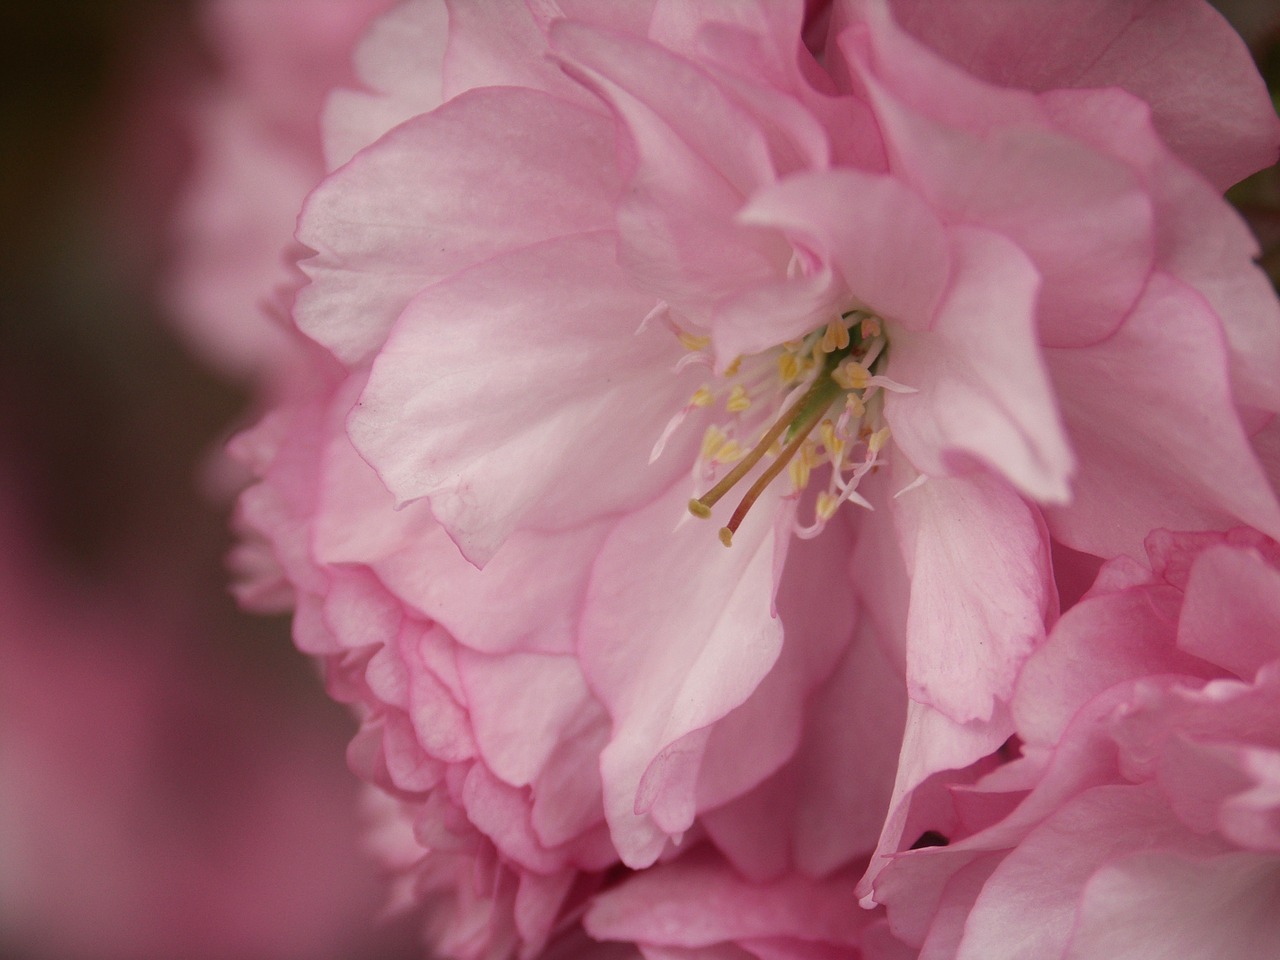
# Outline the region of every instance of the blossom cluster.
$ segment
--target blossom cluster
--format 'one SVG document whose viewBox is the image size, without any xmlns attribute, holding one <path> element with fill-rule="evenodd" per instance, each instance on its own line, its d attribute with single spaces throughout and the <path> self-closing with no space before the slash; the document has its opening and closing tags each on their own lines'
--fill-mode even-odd
<svg viewBox="0 0 1280 960">
<path fill-rule="evenodd" d="M 274 408 L 231 446 L 256 479 L 240 499 L 242 599 L 292 610 L 296 644 L 323 664 L 329 689 L 362 717 L 349 761 L 379 796 L 375 843 L 395 873 L 397 902 L 422 912 L 432 953 L 462 960 L 515 957 L 780 958 L 1259 956 L 1280 938 L 1271 904 L 1280 885 L 1280 500 L 1280 308 L 1248 231 L 1221 191 L 1277 158 L 1280 124 L 1241 39 L 1201 0 L 967 0 L 943 5 L 911 0 L 404 1 L 370 23 L 348 64 L 304 5 L 219 2 L 259 22 L 245 56 L 329 64 L 306 79 L 336 83 L 317 126 L 269 153 L 295 186 L 300 273 L 278 318 L 297 328 L 292 347 L 255 347 Z M 280 98 L 261 94 L 229 120 L 261 151 Z M 229 273 L 191 242 L 190 289 L 210 291 Z M 215 171 L 197 194 L 209 211 L 236 188 Z M 278 92 L 277 71 L 245 69 L 249 88 Z M 388 7 L 351 0 L 349 25 Z M 297 251 L 264 217 L 258 238 Z"/>
</svg>

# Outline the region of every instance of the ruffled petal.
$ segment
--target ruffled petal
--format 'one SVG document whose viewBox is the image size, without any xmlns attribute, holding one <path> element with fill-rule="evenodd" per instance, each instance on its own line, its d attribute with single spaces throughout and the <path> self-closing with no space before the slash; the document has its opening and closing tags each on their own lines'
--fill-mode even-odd
<svg viewBox="0 0 1280 960">
<path fill-rule="evenodd" d="M 1233 401 L 1225 346 L 1220 328 L 1199 295 L 1166 276 L 1155 275 L 1132 314 L 1112 337 L 1094 346 L 1077 349 L 1049 349 L 1044 352 L 1079 464 L 1071 506 L 1045 508 L 1054 536 L 1073 548 L 1101 556 L 1143 556 L 1142 540 L 1152 529 L 1196 530 L 1221 529 L 1245 523 L 1273 537 L 1280 536 L 1280 507 L 1250 448 Z"/>
<path fill-rule="evenodd" d="M 1089 960 L 1103 956 L 1111 960 L 1150 960 L 1153 956 L 1212 957 L 1216 960 L 1254 960 L 1274 951 L 1280 940 L 1280 913 L 1274 907 L 1280 900 L 1280 859 L 1248 853 L 1228 853 L 1210 857 L 1192 857 L 1174 849 L 1137 853 L 1107 864 L 1092 876 L 1085 887 L 1065 960 Z"/>
<path fill-rule="evenodd" d="M 423 288 L 457 271 L 507 251 L 551 238 L 611 227 L 617 189 L 612 126 L 607 118 L 539 92 L 503 88 L 473 91 L 403 125 L 323 182 L 310 196 L 299 220 L 298 239 L 318 254 L 300 264 L 312 282 L 300 291 L 293 312 L 299 328 L 347 362 L 356 363 L 377 348 L 408 301 Z"/>
<path fill-rule="evenodd" d="M 984 227 L 1006 234 L 1034 263 L 1043 281 L 1036 306 L 1040 333 L 1047 343 L 1091 343 L 1115 329 L 1141 292 L 1153 261 L 1152 204 L 1147 192 L 1128 166 L 1056 130 L 1045 108 L 1033 96 L 991 87 L 936 59 L 887 21 L 877 19 L 862 51 L 850 38 L 851 61 L 861 71 L 885 139 L 892 172 L 920 192 L 939 216 L 947 222 Z"/>
<path fill-rule="evenodd" d="M 634 867 L 649 866 L 671 837 L 691 826 L 696 812 L 696 778 L 710 727 L 752 694 L 780 655 L 783 626 L 774 614 L 772 599 L 786 541 L 776 533 L 777 501 L 766 493 L 735 535 L 733 547 L 725 550 L 708 525 L 686 520 L 687 484 L 679 481 L 661 500 L 622 519 L 605 545 L 594 568 L 581 628 L 580 654 L 591 688 L 607 707 L 613 720 L 612 740 L 601 756 L 607 816 L 621 859 Z M 790 522 L 785 513 L 777 524 Z"/>
<path fill-rule="evenodd" d="M 964 69 L 992 83 L 1038 91 L 1058 89 L 1120 87 L 1152 103 L 1158 132 L 1185 160 L 1202 171 L 1219 191 L 1275 161 L 1280 145 L 1280 124 L 1248 51 L 1238 35 L 1209 4 L 1193 0 L 1065 0 L 1041 6 L 1014 0 L 961 0 L 940 5 L 927 0 L 892 0 L 893 12 L 906 29 Z"/>
<path fill-rule="evenodd" d="M 652 500 L 692 464 L 701 432 L 693 422 L 673 436 L 665 455 L 652 465 L 648 459 L 663 424 L 688 401 L 700 382 L 697 370 L 672 371 L 682 351 L 673 335 L 656 325 L 639 330 L 654 301 L 632 290 L 614 262 L 612 234 L 596 234 L 547 242 L 494 259 L 426 290 L 404 312 L 374 363 L 367 388 L 348 422 L 352 440 L 401 503 L 429 496 L 432 510 L 471 561 L 482 566 L 517 527 L 563 531 Z"/>
<path fill-rule="evenodd" d="M 951 231 L 953 276 L 930 331 L 892 328 L 888 374 L 898 382 L 915 389 L 914 393 L 892 393 L 885 401 L 885 416 L 898 446 L 918 471 L 935 478 L 964 470 L 964 454 L 979 459 L 1036 501 L 1062 503 L 1069 499 L 1069 477 L 1075 467 L 1035 334 L 1035 307 L 1039 278 L 1032 263 L 1007 239 L 987 230 L 956 228 Z"/>
<path fill-rule="evenodd" d="M 1010 700 L 1018 670 L 1031 651 L 1043 641 L 1052 595 L 1047 540 L 1037 514 L 998 478 L 979 473 L 964 478 L 931 480 L 894 501 L 893 513 L 911 580 L 911 594 L 906 627 L 908 691 L 913 699 L 933 706 L 958 723 L 991 720 L 999 703 Z"/>
</svg>

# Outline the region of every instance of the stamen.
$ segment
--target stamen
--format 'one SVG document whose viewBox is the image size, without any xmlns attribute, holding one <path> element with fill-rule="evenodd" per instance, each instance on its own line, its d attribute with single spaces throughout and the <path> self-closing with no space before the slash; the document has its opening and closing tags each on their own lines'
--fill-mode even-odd
<svg viewBox="0 0 1280 960">
<path fill-rule="evenodd" d="M 698 504 L 708 510 L 747 474 L 760 460 L 779 437 L 803 414 L 818 395 L 820 390 L 830 384 L 830 379 L 821 378 L 788 408 L 740 463 L 700 498 L 690 501 L 690 511 L 697 516 L 705 516 L 700 509 L 695 509 L 694 504 Z M 704 456 L 707 450 L 707 439 L 704 437 Z"/>
<path fill-rule="evenodd" d="M 711 341 L 709 336 L 692 334 L 686 331 L 682 331 L 678 334 L 678 338 L 682 345 L 692 352 L 697 352 L 705 349 L 709 346 Z"/>
<path fill-rule="evenodd" d="M 735 384 L 730 393 L 726 403 L 726 409 L 732 413 L 736 413 L 744 411 L 750 408 L 751 404 L 751 400 L 743 386 L 740 384 Z"/>
<path fill-rule="evenodd" d="M 788 352 L 783 352 L 778 359 L 779 375 L 781 380 L 784 384 L 792 382 L 799 377 L 801 370 L 801 363 L 794 353 Z"/>
<path fill-rule="evenodd" d="M 689 402 L 692 407 L 706 407 L 711 405 L 714 401 L 714 395 L 708 386 L 704 385 L 699 388 L 692 396 Z"/>
<path fill-rule="evenodd" d="M 821 348 L 824 353 L 830 353 L 847 348 L 850 342 L 849 328 L 840 320 L 833 320 L 827 324 L 821 342 Z"/>
<path fill-rule="evenodd" d="M 731 545 L 732 537 L 751 508 L 762 493 L 785 468 L 807 440 L 809 434 L 824 414 L 835 396 L 829 396 L 806 416 L 801 419 L 794 436 L 781 453 L 756 480 L 738 505 L 727 524 L 720 532 L 720 539 L 727 546 Z M 828 380 L 814 386 L 829 384 Z M 818 394 L 815 399 L 821 400 L 822 394 Z"/>
</svg>

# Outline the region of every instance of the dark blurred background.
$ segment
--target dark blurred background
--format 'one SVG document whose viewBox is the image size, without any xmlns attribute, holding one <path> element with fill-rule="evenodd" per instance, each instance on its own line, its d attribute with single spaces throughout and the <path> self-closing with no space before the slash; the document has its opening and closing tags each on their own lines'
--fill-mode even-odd
<svg viewBox="0 0 1280 960">
<path fill-rule="evenodd" d="M 175 0 L 49 0 L 0 4 L 0 641 L 0 958 L 258 958 L 391 957 L 416 955 L 411 919 L 377 924 L 382 884 L 360 851 L 356 785 L 342 755 L 354 724 L 325 696 L 309 663 L 290 646 L 287 619 L 241 614 L 225 590 L 231 487 L 212 464 L 224 439 L 254 416 L 251 389 L 213 374 L 180 344 L 155 292 L 173 258 L 172 203 L 192 158 L 184 112 L 193 88 L 216 79 L 218 66 L 199 35 L 192 3 Z M 1280 5 L 1274 0 L 1222 0 L 1221 7 L 1251 43 L 1274 89 L 1280 89 Z M 1280 277 L 1280 178 L 1272 167 L 1231 192 L 1264 241 L 1266 267 Z"/>
<path fill-rule="evenodd" d="M 287 618 L 242 614 L 226 592 L 231 484 L 216 459 L 224 439 L 254 416 L 250 387 L 215 376 L 179 343 L 155 293 L 173 258 L 172 204 L 192 157 L 186 111 L 193 89 L 216 80 L 218 66 L 199 35 L 193 4 L 174 0 L 48 0 L 0 5 L 0 956 L 8 960 L 390 957 L 418 956 L 411 918 L 379 923 L 384 884 L 362 850 L 357 782 L 346 770 L 344 750 L 355 723 L 324 694 L 310 663 L 291 647 Z"/>
</svg>

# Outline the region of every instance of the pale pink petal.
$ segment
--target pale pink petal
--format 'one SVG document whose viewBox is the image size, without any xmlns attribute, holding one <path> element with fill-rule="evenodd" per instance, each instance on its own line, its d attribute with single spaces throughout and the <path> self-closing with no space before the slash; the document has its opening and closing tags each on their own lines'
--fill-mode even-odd
<svg viewBox="0 0 1280 960">
<path fill-rule="evenodd" d="M 829 678 L 852 639 L 855 602 L 845 569 L 852 539 L 847 525 L 832 524 L 819 538 L 791 543 L 776 594 L 777 612 L 783 623 L 786 639 L 778 659 L 752 696 L 713 727 L 699 775 L 698 808 L 710 809 L 753 789 L 763 777 L 785 763 L 802 743 L 802 730 L 819 687 Z M 754 763 L 742 764 L 742 743 L 753 743 Z"/>
<path fill-rule="evenodd" d="M 366 565 L 396 600 L 396 615 L 406 609 L 439 622 L 461 644 L 481 652 L 496 653 L 516 650 L 567 653 L 573 650 L 577 608 L 585 591 L 590 558 L 595 555 L 608 527 L 602 523 L 559 534 L 519 532 L 483 571 L 468 562 L 423 502 L 394 511 L 394 499 L 368 464 L 356 453 L 345 433 L 335 431 L 324 454 L 323 474 L 312 534 L 312 553 L 317 564 Z M 365 589 L 353 592 L 348 634 L 369 617 L 377 592 Z M 560 561 L 532 578 L 527 572 L 552 550 Z M 335 593 L 347 588 L 331 582 L 326 616 L 332 613 Z M 345 408 L 339 400 L 334 409 L 340 417 Z"/>
<path fill-rule="evenodd" d="M 937 772 L 963 769 L 995 751 L 1008 737 L 1012 726 L 1003 710 L 989 721 L 958 724 L 936 709 L 914 701 L 908 701 L 906 721 L 896 778 L 877 848 L 858 887 L 862 904 L 867 907 L 879 901 L 873 890 L 876 878 L 893 856 L 912 841 L 904 835 L 910 809 L 912 792 Z"/>
<path fill-rule="evenodd" d="M 302 330 L 351 364 L 378 348 L 401 310 L 419 290 L 457 271 L 495 255 L 543 240 L 613 226 L 612 200 L 617 189 L 613 158 L 613 132 L 607 118 L 541 93 L 502 88 L 474 91 L 405 124 L 326 180 L 309 198 L 299 221 L 298 239 L 318 253 L 301 264 L 312 282 L 300 291 L 293 314 Z"/>
<path fill-rule="evenodd" d="M 747 881 L 703 851 L 635 875 L 615 888 L 596 897 L 583 922 L 592 937 L 666 946 L 696 947 L 761 938 L 788 938 L 854 946 L 871 916 L 853 906 L 853 881 L 847 876 L 819 882 L 793 874 L 764 885 Z"/>
<path fill-rule="evenodd" d="M 1153 104 L 1157 129 L 1176 151 L 1207 175 L 1219 190 L 1274 162 L 1280 143 L 1280 126 L 1244 43 L 1210 6 L 1197 0 L 1066 0 L 1042 6 L 1014 0 L 965 0 L 939 5 L 923 0 L 892 0 L 894 12 L 907 29 L 966 70 L 993 83 L 1039 91 L 1056 89 L 1121 87 Z"/>
<path fill-rule="evenodd" d="M 1223 529 L 1242 522 L 1272 536 L 1280 535 L 1280 507 L 1249 446 L 1232 401 L 1225 346 L 1217 323 L 1197 294 L 1167 277 L 1155 275 L 1133 313 L 1112 337 L 1094 346 L 1077 349 L 1048 349 L 1045 354 L 1080 467 L 1070 507 L 1049 507 L 1046 511 L 1054 536 L 1075 548 L 1102 556 L 1142 556 L 1142 538 L 1155 527 L 1183 530 Z"/>
<path fill-rule="evenodd" d="M 1223 849 L 1218 842 L 1194 835 L 1169 815 L 1163 801 L 1150 790 L 1132 786 L 1106 786 L 1092 789 L 1064 806 L 1009 853 L 983 888 L 970 915 L 956 960 L 1020 960 L 1027 957 L 1053 958 L 1062 956 L 1070 943 L 1079 898 L 1090 877 L 1110 860 L 1158 846 L 1175 846 L 1194 853 L 1215 853 Z"/>
<path fill-rule="evenodd" d="M 843 169 L 792 175 L 775 186 L 758 191 L 739 216 L 743 222 L 782 230 L 803 240 L 816 256 L 836 270 L 853 299 L 894 324 L 910 329 L 926 329 L 932 325 L 936 305 L 944 290 L 950 268 L 948 241 L 934 212 L 915 194 L 894 178 Z M 756 349 L 805 334 L 811 327 L 777 328 L 772 342 L 760 336 Z"/>
<path fill-rule="evenodd" d="M 1257 240 L 1233 206 L 1222 201 L 1221 193 L 1171 156 L 1152 128 L 1150 105 L 1115 89 L 1047 94 L 1041 99 L 1057 124 L 1106 153 L 1123 158 L 1144 175 L 1156 209 L 1156 259 L 1162 269 L 1196 288 L 1206 299 L 1225 329 L 1230 352 L 1232 381 L 1238 403 L 1280 410 L 1280 380 L 1273 375 L 1280 366 L 1280 304 L 1268 276 L 1253 262 L 1259 253 Z"/>
<path fill-rule="evenodd" d="M 1227 853 L 1212 857 L 1193 857 L 1175 849 L 1136 853 L 1106 865 L 1090 879 L 1084 889 L 1078 918 L 1065 955 L 1066 960 L 1152 960 L 1156 958 L 1212 957 L 1216 960 L 1256 960 L 1273 954 L 1280 941 L 1280 859 L 1248 853 Z"/>
<path fill-rule="evenodd" d="M 670 332 L 656 325 L 637 332 L 654 302 L 630 288 L 614 262 L 612 235 L 596 234 L 545 243 L 499 257 L 428 289 L 407 308 L 374 364 L 368 384 L 348 423 L 353 441 L 401 503 L 429 496 L 432 510 L 471 561 L 482 566 L 517 527 L 561 531 L 647 502 L 687 471 L 702 431 L 693 423 L 675 434 L 664 457 L 651 466 L 649 455 L 663 423 L 685 404 L 701 382 L 698 370 L 675 374 L 671 367 L 682 351 Z"/>
<path fill-rule="evenodd" d="M 446 7 L 437 0 L 405 0 L 370 25 L 353 54 L 356 75 L 365 89 L 333 89 L 325 105 L 322 121 L 326 169 L 333 170 L 347 162 L 355 153 L 407 119 L 437 108 L 444 99 L 441 72 L 448 32 Z"/>
<path fill-rule="evenodd" d="M 897 443 L 918 471 L 932 477 L 945 476 L 964 466 L 954 460 L 967 454 L 985 463 L 1029 496 L 1042 502 L 1066 502 L 1069 498 L 1069 482 L 1075 463 L 1065 435 L 1037 340 L 1035 322 L 1039 279 L 1034 267 L 1012 242 L 991 231 L 957 227 L 951 231 L 952 280 L 929 331 L 891 327 L 892 345 L 887 375 L 917 392 L 891 394 L 885 402 L 885 415 Z"/>
<path fill-rule="evenodd" d="M 1210 548 L 1198 557 L 1193 565 L 1178 625 L 1178 646 L 1189 653 L 1230 670 L 1243 679 L 1251 679 L 1266 663 L 1280 659 L 1280 571 L 1262 562 L 1254 552 L 1224 546 Z"/>
<path fill-rule="evenodd" d="M 732 219 L 750 193 L 778 176 L 765 138 L 754 119 L 698 68 L 653 44 L 562 22 L 552 28 L 553 46 L 568 68 L 599 93 L 616 112 L 623 137 L 622 163 L 629 187 L 617 206 L 620 260 L 639 285 L 700 322 L 715 303 L 748 288 L 784 276 L 792 252 L 780 236 L 739 226 Z"/>
<path fill-rule="evenodd" d="M 865 53 L 851 46 L 853 63 L 862 71 L 886 142 L 891 171 L 922 193 L 945 221 L 992 228 L 1006 235 L 1032 259 L 1042 279 L 1037 312 L 1042 335 L 1049 344 L 1092 342 L 1115 328 L 1141 291 L 1153 258 L 1152 203 L 1132 169 L 1055 130 L 1046 110 L 1030 95 L 990 87 L 939 61 L 889 23 L 878 20 Z"/>
<path fill-rule="evenodd" d="M 595 23 L 644 36 L 654 0 L 597 0 L 593 4 L 567 1 L 555 4 L 519 3 L 506 6 L 472 0 L 446 0 L 450 19 L 449 42 L 444 68 L 445 93 L 450 98 L 476 87 L 492 86 L 515 87 L 544 91 L 583 106 L 598 107 L 589 92 L 566 76 L 549 54 L 547 34 L 552 23 L 563 17 Z"/>
<path fill-rule="evenodd" d="M 794 759 L 775 776 L 744 797 L 701 817 L 709 836 L 744 875 L 763 880 L 793 869 L 810 876 L 824 876 L 873 850 L 876 845 L 892 791 L 900 747 L 893 733 L 905 718 L 906 707 L 901 675 L 886 659 L 866 626 L 809 704 L 803 738 Z"/>
<path fill-rule="evenodd" d="M 1031 745 L 1046 746 L 1061 740 L 1070 721 L 1085 704 L 1111 686 L 1149 674 L 1173 673 L 1208 676 L 1207 665 L 1178 651 L 1173 642 L 1179 599 L 1177 591 L 1162 584 L 1086 598 L 1057 621 L 1047 642 L 1028 659 L 1019 676 L 1012 708 L 1019 735 Z"/>
<path fill-rule="evenodd" d="M 687 483 L 678 482 L 665 497 L 620 521 L 595 563 L 581 627 L 580 654 L 589 683 L 613 719 L 613 738 L 601 757 L 606 811 L 620 857 L 631 866 L 647 866 L 660 854 L 670 834 L 679 834 L 694 822 L 697 769 L 710 727 L 749 697 L 780 655 L 783 629 L 771 606 L 780 551 L 786 550 L 775 534 L 776 500 L 767 494 L 748 517 L 727 550 L 709 524 L 689 521 L 676 528 L 686 511 Z M 645 576 L 636 577 L 636 557 L 645 557 Z"/>
<path fill-rule="evenodd" d="M 912 586 L 906 629 L 907 685 L 911 699 L 931 705 L 957 723 L 991 720 L 1012 696 L 1014 680 L 1023 661 L 1043 639 L 1052 596 L 1046 542 L 1038 515 L 1002 481 L 985 472 L 962 478 L 931 480 L 894 501 L 892 508 Z"/>
</svg>

